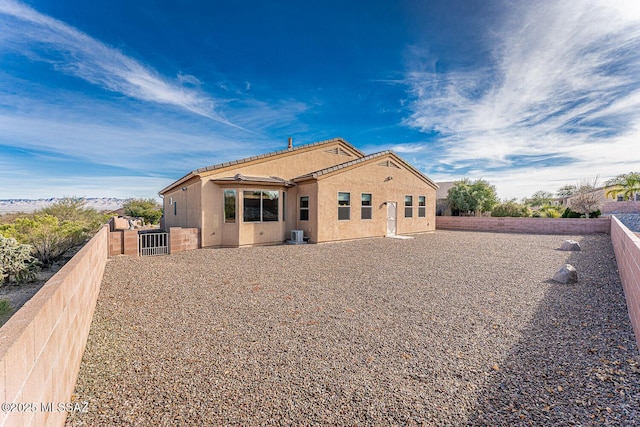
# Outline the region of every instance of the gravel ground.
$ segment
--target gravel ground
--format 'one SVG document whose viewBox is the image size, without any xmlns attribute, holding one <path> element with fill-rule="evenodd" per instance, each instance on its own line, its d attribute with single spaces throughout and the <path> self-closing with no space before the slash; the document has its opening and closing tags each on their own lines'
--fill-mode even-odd
<svg viewBox="0 0 640 427">
<path fill-rule="evenodd" d="M 108 263 L 74 397 L 89 402 L 89 412 L 70 414 L 67 426 L 284 425 L 640 425 L 640 358 L 628 318 L 609 235 L 561 236 L 439 231 L 410 240 L 372 239 L 330 244 L 191 251 L 163 257 L 117 257 Z M 549 280 L 565 261 L 577 267 L 580 283 L 562 286 Z M 568 238 L 580 241 L 582 252 L 564 252 L 556 249 Z"/>
</svg>

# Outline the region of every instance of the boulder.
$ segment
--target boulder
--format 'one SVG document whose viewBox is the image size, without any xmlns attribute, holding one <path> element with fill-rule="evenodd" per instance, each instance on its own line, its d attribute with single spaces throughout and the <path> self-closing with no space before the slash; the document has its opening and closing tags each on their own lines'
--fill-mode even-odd
<svg viewBox="0 0 640 427">
<path fill-rule="evenodd" d="M 560 250 L 565 251 L 581 251 L 581 247 L 580 247 L 579 243 L 573 240 L 565 240 L 562 244 Z"/>
<path fill-rule="evenodd" d="M 566 264 L 559 269 L 554 275 L 552 279 L 554 281 L 565 284 L 570 283 L 575 283 L 578 281 L 577 272 L 573 266 L 569 264 Z"/>
</svg>

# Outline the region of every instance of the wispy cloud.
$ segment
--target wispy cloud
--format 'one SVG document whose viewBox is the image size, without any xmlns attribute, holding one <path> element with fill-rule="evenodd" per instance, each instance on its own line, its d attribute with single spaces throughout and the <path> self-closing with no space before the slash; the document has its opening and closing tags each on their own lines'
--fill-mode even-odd
<svg viewBox="0 0 640 427">
<path fill-rule="evenodd" d="M 414 69 L 409 71 L 406 78 L 411 94 L 410 113 L 403 124 L 422 131 L 439 134 L 439 165 L 430 165 L 432 170 L 440 167 L 443 174 L 465 173 L 469 170 L 499 179 L 516 166 L 528 176 L 544 160 L 547 176 L 539 175 L 543 182 L 551 185 L 550 172 L 569 177 L 579 171 L 583 176 L 625 173 L 630 166 L 640 169 L 640 150 L 633 148 L 632 141 L 638 141 L 640 117 L 640 3 L 629 1 L 602 1 L 565 2 L 548 1 L 511 3 L 503 25 L 486 36 L 493 41 L 493 62 L 483 69 L 440 74 Z"/>
<path fill-rule="evenodd" d="M 216 101 L 210 97 L 183 83 L 193 86 L 200 82 L 195 76 L 179 74 L 176 81 L 172 81 L 162 76 L 155 70 L 113 48 L 62 22 L 44 15 L 21 3 L 11 0 L 0 0 L 0 14 L 4 15 L 0 43 L 0 50 L 8 50 L 27 56 L 32 60 L 50 63 L 58 71 L 81 78 L 106 90 L 119 93 L 138 100 L 175 106 L 210 119 L 234 126 L 225 119 L 216 108 Z"/>
</svg>

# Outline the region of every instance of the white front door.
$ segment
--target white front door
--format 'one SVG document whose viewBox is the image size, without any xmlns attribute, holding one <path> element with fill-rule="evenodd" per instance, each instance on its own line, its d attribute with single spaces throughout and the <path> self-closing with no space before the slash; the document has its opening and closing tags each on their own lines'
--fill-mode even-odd
<svg viewBox="0 0 640 427">
<path fill-rule="evenodd" d="M 397 216 L 397 202 L 393 202 L 387 201 L 387 236 L 396 236 Z"/>
</svg>

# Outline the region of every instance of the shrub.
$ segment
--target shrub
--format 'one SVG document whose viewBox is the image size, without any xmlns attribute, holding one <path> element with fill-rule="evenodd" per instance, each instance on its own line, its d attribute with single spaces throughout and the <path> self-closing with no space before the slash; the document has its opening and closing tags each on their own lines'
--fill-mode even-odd
<svg viewBox="0 0 640 427">
<path fill-rule="evenodd" d="M 531 213 L 530 209 L 526 206 L 518 203 L 512 200 L 496 205 L 493 209 L 491 213 L 491 217 L 530 217 Z"/>
<path fill-rule="evenodd" d="M 562 215 L 562 218 L 582 218 L 586 217 L 586 215 L 582 213 L 572 211 L 570 208 L 566 208 Z M 599 209 L 597 210 L 589 213 L 589 218 L 597 218 L 601 215 L 601 211 Z"/>
<path fill-rule="evenodd" d="M 11 283 L 22 284 L 34 280 L 38 269 L 37 261 L 32 257 L 32 247 L 25 244 L 20 244 L 15 238 L 7 238 L 0 234 L 0 283 Z"/>
<path fill-rule="evenodd" d="M 79 221 L 61 221 L 56 217 L 49 214 L 37 214 L 30 217 L 16 219 L 13 224 L 9 225 L 0 226 L 0 231 L 8 236 L 13 237 L 22 243 L 31 245 L 33 248 L 33 254 L 44 264 L 50 264 L 58 258 L 66 251 L 72 247 L 82 243 L 88 235 L 89 231 L 86 224 Z"/>
<path fill-rule="evenodd" d="M 144 219 L 145 223 L 152 224 L 157 224 L 162 215 L 162 211 L 155 199 L 150 198 L 148 199 L 131 199 L 123 204 L 123 208 L 126 214 L 133 217 L 140 217 Z"/>
<path fill-rule="evenodd" d="M 562 215 L 561 209 L 559 207 L 548 205 L 541 207 L 538 211 L 534 211 L 532 215 L 533 217 L 544 218 L 560 218 Z"/>
</svg>

